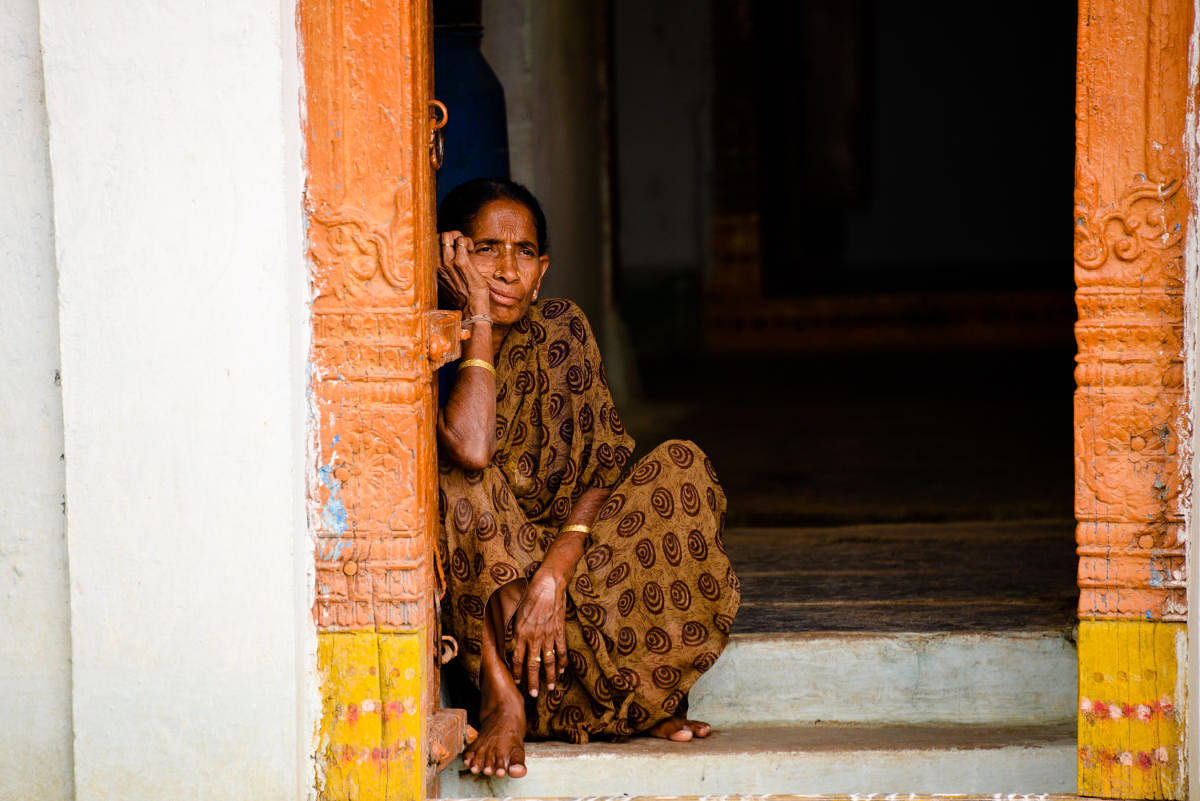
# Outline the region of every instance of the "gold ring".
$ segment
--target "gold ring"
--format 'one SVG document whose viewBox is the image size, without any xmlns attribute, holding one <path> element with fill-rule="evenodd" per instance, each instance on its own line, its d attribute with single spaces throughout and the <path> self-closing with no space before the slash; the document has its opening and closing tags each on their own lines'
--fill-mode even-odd
<svg viewBox="0 0 1200 801">
<path fill-rule="evenodd" d="M 532 661 L 536 663 L 540 663 L 542 661 L 541 656 L 535 656 Z"/>
<path fill-rule="evenodd" d="M 544 655 L 549 658 L 549 657 L 553 657 L 555 653 L 553 650 L 548 650 L 544 652 Z"/>
</svg>

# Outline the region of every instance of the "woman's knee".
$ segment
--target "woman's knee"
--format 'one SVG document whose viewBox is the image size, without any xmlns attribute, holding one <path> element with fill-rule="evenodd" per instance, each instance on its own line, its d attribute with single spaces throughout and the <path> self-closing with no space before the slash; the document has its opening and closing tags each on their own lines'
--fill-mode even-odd
<svg viewBox="0 0 1200 801">
<path fill-rule="evenodd" d="M 671 439 L 663 442 L 651 451 L 644 459 L 660 461 L 664 467 L 673 466 L 682 470 L 703 470 L 707 468 L 710 473 L 712 472 L 711 462 L 705 452 L 694 441 L 683 439 Z"/>
</svg>

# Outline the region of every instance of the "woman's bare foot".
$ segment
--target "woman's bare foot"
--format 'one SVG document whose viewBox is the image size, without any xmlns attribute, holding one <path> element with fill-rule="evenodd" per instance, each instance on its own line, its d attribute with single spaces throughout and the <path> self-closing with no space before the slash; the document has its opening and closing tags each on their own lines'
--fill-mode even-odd
<svg viewBox="0 0 1200 801">
<path fill-rule="evenodd" d="M 503 658 L 499 645 L 503 640 L 505 625 L 519 599 L 519 590 L 510 583 L 492 595 L 486 607 L 480 676 L 481 693 L 480 730 L 478 737 L 463 753 L 464 764 L 473 774 L 519 777 L 526 775 L 523 744 L 526 728 L 524 701 Z"/>
<path fill-rule="evenodd" d="M 526 729 L 526 721 L 522 697 L 510 680 L 511 691 L 506 692 L 502 690 L 483 694 L 480 732 L 478 738 L 463 754 L 464 765 L 473 773 L 500 777 L 509 776 L 517 778 L 525 775 L 523 742 Z"/>
<path fill-rule="evenodd" d="M 712 731 L 712 726 L 705 722 L 678 717 L 672 717 L 664 720 L 647 730 L 650 736 L 681 742 L 689 741 L 694 738 L 706 738 Z"/>
</svg>

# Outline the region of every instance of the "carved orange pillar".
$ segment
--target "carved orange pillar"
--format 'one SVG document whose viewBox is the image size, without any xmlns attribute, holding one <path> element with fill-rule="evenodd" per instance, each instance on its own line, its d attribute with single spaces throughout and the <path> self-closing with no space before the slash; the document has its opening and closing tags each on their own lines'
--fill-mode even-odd
<svg viewBox="0 0 1200 801">
<path fill-rule="evenodd" d="M 1192 0 L 1083 0 L 1079 10 L 1075 216 L 1075 262 L 1078 347 L 1075 402 L 1076 508 L 1079 563 L 1079 794 L 1127 798 L 1184 798 L 1182 659 L 1186 637 L 1186 585 L 1181 488 L 1188 484 L 1179 445 L 1188 436 L 1183 395 L 1182 332 L 1185 228 L 1190 215 L 1185 144 Z"/>
<path fill-rule="evenodd" d="M 422 799 L 444 754 L 435 753 L 432 771 L 427 733 L 437 709 L 435 586 L 436 478 L 432 371 L 457 351 L 457 314 L 434 312 L 434 193 L 430 160 L 431 24 L 429 0 L 300 0 L 298 18 L 306 93 L 307 182 L 305 191 L 312 290 L 310 523 L 316 554 L 314 620 L 317 628 L 323 707 L 317 750 L 317 790 L 322 799 Z"/>
</svg>

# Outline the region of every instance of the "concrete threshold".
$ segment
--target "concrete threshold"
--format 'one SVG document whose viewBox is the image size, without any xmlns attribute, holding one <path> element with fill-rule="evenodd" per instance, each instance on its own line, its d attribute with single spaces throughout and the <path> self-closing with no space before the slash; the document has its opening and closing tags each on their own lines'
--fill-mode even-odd
<svg viewBox="0 0 1200 801">
<path fill-rule="evenodd" d="M 512 796 L 501 799 L 493 796 L 468 799 L 460 799 L 456 801 L 1086 801 L 1091 801 L 1091 797 L 1068 794 L 1042 793 L 974 794 L 855 793 L 849 794 L 731 794 L 716 796 L 597 796 L 551 797 Z"/>
<path fill-rule="evenodd" d="M 1077 703 L 1077 654 L 1069 631 L 1038 632 L 994 632 L 735 634 L 724 654 L 691 690 L 689 715 L 722 728 L 747 724 L 794 724 L 824 721 L 883 724 L 925 724 L 932 723 L 1026 725 L 1074 721 Z"/>
<path fill-rule="evenodd" d="M 501 799 L 497 797 L 484 797 L 469 799 L 459 799 L 456 801 L 1084 801 L 1092 798 L 1069 794 L 1038 793 L 1006 794 L 943 794 L 883 793 L 857 794 L 730 794 L 718 796 L 607 796 L 551 797 L 512 796 Z"/>
<path fill-rule="evenodd" d="M 743 726 L 715 731 L 709 738 L 682 744 L 641 737 L 622 743 L 595 742 L 582 746 L 553 742 L 527 743 L 527 776 L 519 779 L 472 776 L 457 762 L 441 774 L 443 798 L 494 797 L 697 796 L 706 795 L 872 793 L 880 801 L 890 794 L 927 793 L 982 794 L 1070 793 L 1076 786 L 1076 742 L 1073 722 L 1039 726 L 883 726 L 844 724 L 793 726 Z"/>
</svg>

